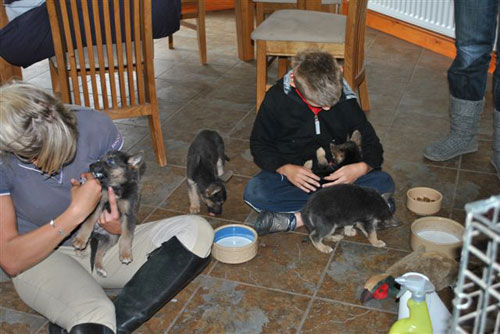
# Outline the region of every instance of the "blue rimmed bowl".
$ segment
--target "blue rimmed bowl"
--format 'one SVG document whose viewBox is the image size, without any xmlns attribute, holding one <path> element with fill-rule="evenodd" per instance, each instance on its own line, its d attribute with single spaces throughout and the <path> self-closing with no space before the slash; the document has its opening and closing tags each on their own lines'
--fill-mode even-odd
<svg viewBox="0 0 500 334">
<path fill-rule="evenodd" d="M 246 262 L 254 258 L 257 253 L 257 242 L 258 236 L 255 230 L 248 226 L 240 224 L 228 224 L 220 227 L 216 229 L 212 249 L 212 254 L 215 259 L 221 262 L 231 264 L 237 264 Z"/>
</svg>

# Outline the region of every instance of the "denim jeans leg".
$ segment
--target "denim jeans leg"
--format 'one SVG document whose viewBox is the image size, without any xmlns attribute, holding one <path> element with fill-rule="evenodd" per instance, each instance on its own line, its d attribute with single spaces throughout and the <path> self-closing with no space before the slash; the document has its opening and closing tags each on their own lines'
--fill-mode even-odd
<svg viewBox="0 0 500 334">
<path fill-rule="evenodd" d="M 483 0 L 479 1 L 461 0 L 454 0 L 456 29 L 455 27 L 457 53 L 456 57 L 448 71 L 448 78 L 450 91 L 451 95 L 459 99 L 473 101 L 478 101 L 483 99 L 487 82 L 487 74 L 495 37 L 498 7 L 499 0 Z"/>
<path fill-rule="evenodd" d="M 244 192 L 244 201 L 258 211 L 265 210 L 275 212 L 297 212 L 302 209 L 310 195 L 293 185 L 286 177 L 279 174 L 266 171 L 261 171 L 248 182 Z"/>
<path fill-rule="evenodd" d="M 354 184 L 362 187 L 369 188 L 376 190 L 378 193 L 383 194 L 388 193 L 393 194 L 395 190 L 395 184 L 392 178 L 388 173 L 381 171 L 374 171 L 362 176 L 355 181 Z"/>
</svg>

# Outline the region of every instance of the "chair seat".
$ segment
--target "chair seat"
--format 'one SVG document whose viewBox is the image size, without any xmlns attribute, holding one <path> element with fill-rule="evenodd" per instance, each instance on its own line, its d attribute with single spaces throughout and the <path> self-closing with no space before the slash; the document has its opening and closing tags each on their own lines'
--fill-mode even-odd
<svg viewBox="0 0 500 334">
<path fill-rule="evenodd" d="M 324 43 L 339 43 L 343 44 L 345 40 L 346 17 L 342 15 L 313 11 L 291 9 L 287 10 L 278 10 L 273 13 L 261 24 L 252 32 L 251 37 L 254 40 L 281 41 L 302 41 Z"/>
</svg>

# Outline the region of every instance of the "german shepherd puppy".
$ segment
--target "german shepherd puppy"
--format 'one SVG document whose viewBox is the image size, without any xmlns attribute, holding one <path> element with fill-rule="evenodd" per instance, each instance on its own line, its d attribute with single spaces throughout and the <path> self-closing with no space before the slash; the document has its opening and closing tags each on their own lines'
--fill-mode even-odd
<svg viewBox="0 0 500 334">
<path fill-rule="evenodd" d="M 343 227 L 345 235 L 352 236 L 356 235 L 356 231 L 353 226 L 358 227 L 368 239 L 373 246 L 378 247 L 384 247 L 385 243 L 377 238 L 376 230 L 388 227 L 400 226 L 400 222 L 394 218 L 388 206 L 387 201 L 391 194 L 385 194 L 381 195 L 374 190 L 350 184 L 340 184 L 324 188 L 311 195 L 301 213 L 304 224 L 309 232 L 309 237 L 315 247 L 320 251 L 325 253 L 329 253 L 334 249 L 323 244 L 322 240 L 337 241 L 342 239 L 343 235 L 334 235 L 335 230 Z"/>
<path fill-rule="evenodd" d="M 119 241 L 119 258 L 122 263 L 127 264 L 132 262 L 132 242 L 137 221 L 137 216 L 140 200 L 140 178 L 146 169 L 142 153 L 132 154 L 119 151 L 110 151 L 100 160 L 90 165 L 90 171 L 93 175 L 102 184 L 102 198 L 95 209 L 80 227 L 72 242 L 73 247 L 77 250 L 82 250 L 86 248 L 88 242 L 92 237 L 91 248 L 91 267 L 93 268 L 95 255 L 95 266 L 97 273 L 103 277 L 107 277 L 107 273 L 103 266 L 103 257 L 108 250 Z M 122 234 L 118 235 L 111 234 L 98 225 L 97 220 L 104 209 L 110 211 L 108 193 L 107 189 L 111 186 L 115 194 L 120 215 Z"/>
<path fill-rule="evenodd" d="M 227 195 L 224 182 L 227 182 L 232 175 L 232 172 L 224 172 L 225 162 L 229 160 L 224 151 L 224 143 L 222 138 L 216 131 L 208 130 L 202 130 L 195 138 L 188 149 L 187 162 L 187 173 L 188 193 L 190 204 L 190 213 L 195 214 L 200 213 L 200 198 L 207 205 L 208 213 L 212 216 L 222 213 L 222 206 L 226 199 Z"/>
<path fill-rule="evenodd" d="M 324 179 L 324 178 L 343 166 L 354 163 L 360 162 L 362 161 L 361 140 L 361 133 L 356 129 L 351 136 L 347 138 L 346 142 L 340 144 L 330 143 L 330 151 L 331 155 L 328 155 L 323 147 L 318 148 L 316 151 L 316 158 L 309 160 L 304 163 L 304 166 L 312 170 L 313 173 L 321 177 L 320 184 L 332 182 Z"/>
</svg>

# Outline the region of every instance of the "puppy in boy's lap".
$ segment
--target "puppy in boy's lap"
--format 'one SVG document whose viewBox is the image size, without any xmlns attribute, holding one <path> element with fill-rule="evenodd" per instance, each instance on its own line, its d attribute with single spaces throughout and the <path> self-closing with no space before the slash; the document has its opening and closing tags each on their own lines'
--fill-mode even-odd
<svg viewBox="0 0 500 334">
<path fill-rule="evenodd" d="M 354 227 L 360 229 L 374 247 L 384 247 L 385 243 L 377 238 L 376 230 L 393 226 L 399 226 L 400 222 L 394 218 L 387 202 L 392 194 L 385 194 L 381 195 L 374 190 L 350 184 L 339 184 L 321 188 L 311 195 L 301 213 L 304 224 L 310 233 L 309 237 L 317 249 L 325 253 L 330 253 L 333 249 L 329 246 L 323 244 L 322 240 L 339 241 L 344 237 L 340 234 L 334 235 L 335 230 L 342 228 L 346 236 L 355 236 L 357 233 Z M 322 177 L 321 184 L 332 182 L 324 179 L 324 178 L 343 166 L 362 161 L 361 146 L 361 134 L 357 130 L 342 144 L 330 144 L 330 148 L 332 160 L 328 162 L 328 156 L 321 146 L 316 152 L 316 158 L 306 162 L 304 166 L 310 168 L 316 174 Z"/>
</svg>

